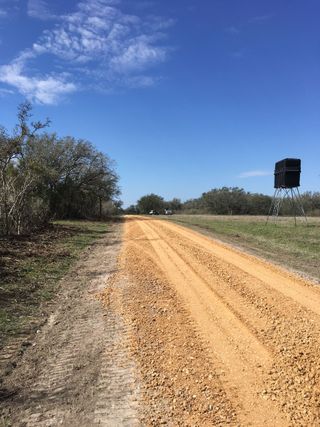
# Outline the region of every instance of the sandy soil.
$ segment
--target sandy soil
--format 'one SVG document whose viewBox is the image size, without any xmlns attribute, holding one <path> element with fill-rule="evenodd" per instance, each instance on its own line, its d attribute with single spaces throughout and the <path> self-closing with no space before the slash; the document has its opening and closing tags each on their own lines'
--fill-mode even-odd
<svg viewBox="0 0 320 427">
<path fill-rule="evenodd" d="M 77 264 L 63 281 L 56 305 L 45 326 L 39 331 L 33 344 L 29 347 L 13 372 L 4 379 L 5 396 L 0 405 L 3 426 L 33 426 L 42 427 L 62 425 L 68 427 L 82 427 L 99 425 L 116 426 L 137 425 L 137 412 L 139 384 L 135 372 L 135 364 L 128 351 L 130 332 L 117 307 L 116 301 L 112 300 L 107 312 L 99 300 L 100 292 L 108 290 L 108 280 L 116 270 L 117 254 L 120 248 L 122 232 L 121 226 L 115 224 L 107 235 L 87 250 Z"/>
<path fill-rule="evenodd" d="M 318 426 L 320 422 L 319 406 L 320 348 L 320 290 L 317 286 L 262 260 L 175 224 L 150 218 L 127 217 L 123 237 L 119 225 L 114 226 L 112 234 L 92 247 L 65 280 L 67 285 L 58 300 L 56 309 L 32 346 L 27 349 L 19 365 L 4 382 L 9 394 L 1 406 L 13 426 L 157 426 L 161 425 L 174 426 Z"/>
<path fill-rule="evenodd" d="M 129 289 L 131 301 L 128 305 L 128 312 L 136 326 L 136 356 L 145 380 L 154 391 L 155 396 L 144 390 L 145 416 L 149 423 L 157 425 L 161 422 L 174 425 L 253 425 L 258 426 L 319 425 L 319 364 L 320 288 L 280 268 L 172 223 L 152 219 L 128 218 L 125 235 L 125 244 L 122 256 L 122 268 L 135 284 Z"/>
</svg>

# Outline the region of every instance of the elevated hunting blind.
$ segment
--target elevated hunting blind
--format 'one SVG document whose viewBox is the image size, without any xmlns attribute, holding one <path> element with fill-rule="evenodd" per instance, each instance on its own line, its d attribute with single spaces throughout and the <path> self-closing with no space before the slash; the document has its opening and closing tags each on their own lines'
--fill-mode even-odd
<svg viewBox="0 0 320 427">
<path fill-rule="evenodd" d="M 287 158 L 282 160 L 275 163 L 274 182 L 274 188 L 287 188 L 292 189 L 290 188 L 300 187 L 301 160 L 293 158 Z"/>
<path fill-rule="evenodd" d="M 274 185 L 275 191 L 266 222 L 267 224 L 270 216 L 274 217 L 275 220 L 279 215 L 284 199 L 288 199 L 291 203 L 296 226 L 296 216 L 300 214 L 307 221 L 299 192 L 301 167 L 301 160 L 296 158 L 286 158 L 275 163 L 274 180 Z"/>
</svg>

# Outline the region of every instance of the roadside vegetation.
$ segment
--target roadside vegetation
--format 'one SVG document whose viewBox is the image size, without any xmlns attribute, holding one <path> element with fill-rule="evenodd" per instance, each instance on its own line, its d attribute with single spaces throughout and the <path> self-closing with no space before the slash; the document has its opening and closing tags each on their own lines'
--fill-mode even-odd
<svg viewBox="0 0 320 427">
<path fill-rule="evenodd" d="M 118 199 L 120 192 L 114 162 L 105 154 L 96 149 L 91 142 L 70 136 L 60 137 L 55 133 L 48 133 L 47 129 L 51 124 L 49 119 L 42 121 L 32 121 L 32 105 L 26 101 L 18 107 L 17 124 L 11 132 L 0 125 L 0 349 L 5 344 L 10 336 L 27 335 L 35 331 L 46 318 L 48 305 L 58 290 L 58 283 L 79 255 L 81 251 L 108 230 L 108 218 L 120 212 L 121 203 Z M 99 218 L 100 222 L 89 222 Z"/>
<path fill-rule="evenodd" d="M 109 230 L 109 223 L 105 222 L 79 221 L 59 221 L 38 233 L 10 238 L 4 236 L 0 238 L 0 348 L 2 348 L 10 336 L 27 336 L 35 332 L 47 318 L 51 301 L 59 289 L 58 282 L 66 274 L 70 267 L 79 257 L 81 252 L 89 245 L 104 235 Z"/>
<path fill-rule="evenodd" d="M 221 188 L 215 188 L 202 194 L 199 198 L 188 200 L 184 202 L 177 198 L 167 201 L 162 197 L 153 193 L 144 196 L 139 199 L 136 204 L 128 207 L 125 211 L 128 214 L 148 214 L 151 210 L 155 210 L 161 213 L 168 209 L 175 213 L 190 214 L 238 215 L 267 215 L 271 205 L 272 197 L 262 194 L 246 192 L 244 189 L 236 187 L 223 187 Z M 312 216 L 320 216 L 320 192 L 306 192 L 301 195 L 301 201 L 307 215 Z M 294 214 L 290 200 L 284 200 L 281 210 L 281 215 L 285 216 Z"/>
<path fill-rule="evenodd" d="M 4 128 L 0 126 L 0 235 L 17 235 L 24 234 L 44 226 L 52 219 L 85 218 L 100 218 L 109 213 L 114 213 L 120 206 L 120 202 L 116 199 L 119 194 L 118 180 L 113 161 L 105 154 L 97 150 L 88 140 L 76 139 L 71 136 L 61 138 L 54 133 L 44 133 L 44 129 L 50 125 L 50 121 L 32 121 L 32 106 L 28 103 L 24 103 L 18 108 L 17 125 L 11 133 Z"/>
<path fill-rule="evenodd" d="M 283 217 L 278 219 L 276 223 L 272 221 L 266 225 L 266 217 L 248 216 L 224 216 L 202 215 L 175 215 L 169 218 L 179 224 L 190 227 L 237 246 L 277 263 L 287 266 L 320 280 L 320 265 L 319 261 L 320 247 L 320 218 L 309 218 L 307 225 L 302 218 L 295 228 L 293 218 Z"/>
</svg>

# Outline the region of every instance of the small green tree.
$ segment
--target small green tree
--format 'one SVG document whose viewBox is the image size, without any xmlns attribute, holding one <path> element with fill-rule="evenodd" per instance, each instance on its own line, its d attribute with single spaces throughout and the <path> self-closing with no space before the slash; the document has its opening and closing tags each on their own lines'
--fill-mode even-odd
<svg viewBox="0 0 320 427">
<path fill-rule="evenodd" d="M 137 207 L 140 213 L 144 214 L 148 214 L 151 210 L 154 210 L 160 212 L 164 211 L 165 205 L 164 198 L 155 194 L 151 193 L 140 198 L 137 203 Z"/>
<path fill-rule="evenodd" d="M 124 210 L 125 214 L 138 214 L 139 212 L 138 208 L 136 207 L 138 206 L 131 204 L 133 205 L 131 205 Z"/>
<path fill-rule="evenodd" d="M 119 195 L 118 177 L 115 171 L 113 162 L 104 154 L 96 150 L 90 142 L 83 140 L 77 140 L 71 137 L 59 138 L 54 134 L 44 134 L 35 139 L 28 152 L 28 157 L 37 161 L 39 176 L 38 193 L 40 197 L 48 203 L 51 216 L 58 218 L 75 218 L 102 217 L 105 211 L 118 209 L 114 204 L 114 198 Z"/>
<path fill-rule="evenodd" d="M 26 158 L 26 154 L 34 139 L 37 132 L 50 124 L 48 119 L 43 123 L 38 121 L 34 122 L 30 120 L 32 108 L 30 103 L 26 102 L 18 107 L 18 123 L 10 136 L 4 128 L 0 128 L 0 232 L 7 234 L 15 233 L 20 234 L 34 221 L 32 217 L 32 211 L 30 204 L 32 201 L 32 194 L 36 184 L 36 172 L 34 167 L 34 163 Z"/>
<path fill-rule="evenodd" d="M 182 207 L 182 203 L 180 199 L 178 198 L 174 198 L 170 201 L 166 202 L 167 209 L 169 209 L 173 211 L 174 212 L 180 211 Z"/>
<path fill-rule="evenodd" d="M 76 139 L 71 137 L 58 138 L 56 134 L 40 134 L 37 132 L 49 125 L 49 120 L 42 122 L 31 122 L 31 106 L 28 102 L 20 105 L 18 112 L 18 123 L 11 135 L 0 125 L 0 234 L 19 234 L 44 225 L 51 217 L 62 218 L 94 218 L 121 212 L 121 206 L 117 197 L 120 193 L 118 185 L 118 176 L 115 171 L 114 163 L 108 156 L 97 150 L 89 141 Z"/>
</svg>

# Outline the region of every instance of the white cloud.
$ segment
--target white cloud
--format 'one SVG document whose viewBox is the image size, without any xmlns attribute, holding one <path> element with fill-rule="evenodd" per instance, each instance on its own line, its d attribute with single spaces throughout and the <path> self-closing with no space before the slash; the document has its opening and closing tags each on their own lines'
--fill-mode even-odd
<svg viewBox="0 0 320 427">
<path fill-rule="evenodd" d="M 247 178 L 254 177 L 271 176 L 272 174 L 272 172 L 263 170 L 254 170 L 250 171 L 244 172 L 238 175 L 238 178 Z"/>
<path fill-rule="evenodd" d="M 14 91 L 9 89 L 0 88 L 0 97 L 4 97 L 9 94 L 9 95 L 14 94 Z"/>
<path fill-rule="evenodd" d="M 50 53 L 68 61 L 86 62 L 102 60 L 104 67 L 109 64 L 117 71 L 125 72 L 151 65 L 157 62 L 163 62 L 167 48 L 154 45 L 160 35 L 159 28 L 167 26 L 166 21 L 152 18 L 152 22 L 142 22 L 138 16 L 123 14 L 118 8 L 111 6 L 109 1 L 101 0 L 92 0 L 88 2 L 80 2 L 75 13 L 64 16 L 60 23 L 52 30 L 45 31 L 38 42 L 34 44 L 34 49 L 39 53 Z"/>
<path fill-rule="evenodd" d="M 39 19 L 44 20 L 53 19 L 57 17 L 52 13 L 50 11 L 46 1 L 44 0 L 28 0 L 27 8 L 27 12 L 30 17 Z"/>
<path fill-rule="evenodd" d="M 112 58 L 111 62 L 112 68 L 120 72 L 128 72 L 136 70 L 141 70 L 146 67 L 161 61 L 161 62 L 165 60 L 166 56 L 166 50 L 160 47 L 153 46 L 148 42 L 148 38 L 144 37 L 140 37 L 132 41 L 129 46 L 122 50 L 121 54 Z"/>
<path fill-rule="evenodd" d="M 133 87 L 136 81 L 136 87 L 148 87 L 160 79 L 146 75 L 147 69 L 166 60 L 170 49 L 161 43 L 165 38 L 164 30 L 173 25 L 173 21 L 154 16 L 144 20 L 137 16 L 123 13 L 119 7 L 119 0 L 80 0 L 74 12 L 58 17 L 54 15 L 48 10 L 47 3 L 43 0 L 28 0 L 28 12 L 30 16 L 42 19 L 54 19 L 55 23 L 52 28 L 45 30 L 32 47 L 19 54 L 17 58 L 10 63 L 0 67 L 0 81 L 15 87 L 23 94 L 43 103 L 55 103 L 61 95 L 74 91 L 80 85 L 73 82 L 82 82 L 83 86 L 92 87 L 96 84 L 101 89 L 104 85 L 106 90 L 118 84 Z M 27 66 L 31 60 L 36 64 L 37 58 L 44 55 L 53 58 L 54 69 L 50 70 L 44 75 L 36 75 L 26 76 L 31 71 Z M 57 66 L 65 72 L 57 73 Z"/>
<path fill-rule="evenodd" d="M 124 82 L 125 85 L 132 88 L 137 88 L 141 87 L 141 88 L 154 86 L 159 80 L 159 79 L 153 77 L 147 76 L 143 76 L 139 75 L 139 76 L 128 77 Z"/>
<path fill-rule="evenodd" d="M 33 55 L 29 52 L 25 52 L 15 61 L 8 65 L 0 66 L 0 81 L 14 87 L 19 90 L 19 92 L 28 98 L 40 103 L 47 104 L 54 104 L 64 95 L 72 92 L 76 90 L 76 86 L 72 82 L 67 82 L 64 75 L 50 75 L 38 77 L 29 77 L 23 74 L 24 68 L 24 61 Z"/>
</svg>

